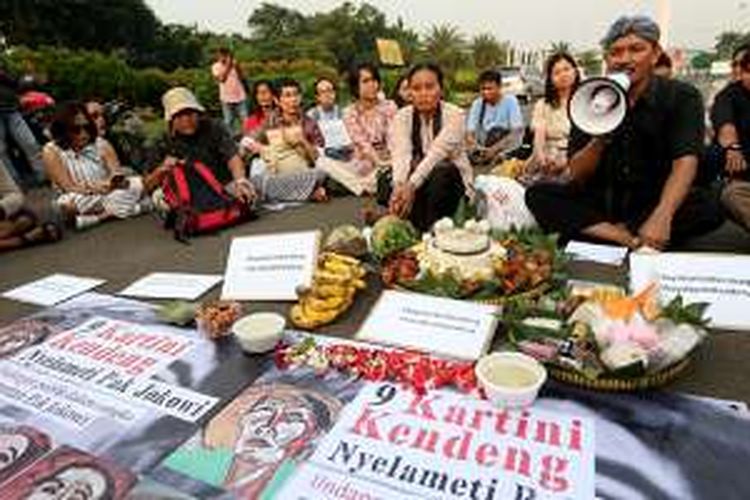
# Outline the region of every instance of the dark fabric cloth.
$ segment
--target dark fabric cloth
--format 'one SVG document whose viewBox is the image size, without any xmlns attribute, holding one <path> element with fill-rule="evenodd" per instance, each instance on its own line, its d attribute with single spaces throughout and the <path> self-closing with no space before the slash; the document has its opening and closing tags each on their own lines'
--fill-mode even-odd
<svg viewBox="0 0 750 500">
<path fill-rule="evenodd" d="M 0 111 L 5 112 L 12 112 L 18 110 L 17 85 L 17 80 L 0 62 Z"/>
<path fill-rule="evenodd" d="M 443 161 L 437 164 L 425 181 L 416 191 L 413 205 L 409 218 L 413 225 L 421 232 L 428 231 L 436 221 L 444 217 L 452 217 L 455 213 L 460 202 L 465 193 L 464 185 L 458 168 L 451 162 Z"/>
<path fill-rule="evenodd" d="M 710 113 L 712 125 L 717 135 L 721 127 L 727 124 L 733 124 L 736 129 L 744 157 L 750 164 L 750 90 L 744 87 L 741 82 L 733 82 L 725 87 L 716 97 Z M 725 158 L 722 150 L 720 158 L 721 166 L 720 172 L 724 171 Z M 750 180 L 750 171 L 746 171 L 739 177 L 745 180 Z"/>
<path fill-rule="evenodd" d="M 222 123 L 206 118 L 202 118 L 195 134 L 191 136 L 185 136 L 178 134 L 166 134 L 158 144 L 156 148 L 157 152 L 156 156 L 159 163 L 167 156 L 173 156 L 180 159 L 199 161 L 212 169 L 217 179 L 223 184 L 231 182 L 233 178 L 228 166 L 229 160 L 239 153 L 237 146 Z"/>
<path fill-rule="evenodd" d="M 582 234 L 583 229 L 601 222 L 624 223 L 633 234 L 637 234 L 640 227 L 649 217 L 656 205 L 644 206 L 639 210 L 632 212 L 627 219 L 608 217 L 602 209 L 601 202 L 584 190 L 570 184 L 540 183 L 529 187 L 526 192 L 526 204 L 545 231 L 560 234 L 561 240 L 565 242 L 572 239 L 587 240 L 592 239 Z M 672 224 L 671 244 L 679 244 L 689 238 L 718 228 L 724 222 L 717 194 L 712 190 L 694 187 L 675 214 Z"/>
<path fill-rule="evenodd" d="M 419 113 L 414 112 L 412 118 L 411 138 L 412 150 L 412 171 L 423 160 L 425 153 L 423 150 L 422 133 L 421 129 L 423 121 Z M 442 128 L 442 108 L 439 102 L 431 121 L 432 129 L 432 136 L 437 137 Z"/>
<path fill-rule="evenodd" d="M 654 206 L 672 169 L 673 160 L 689 155 L 701 158 L 705 131 L 703 102 L 700 93 L 692 85 L 675 80 L 653 77 L 646 92 L 629 112 L 624 122 L 612 135 L 610 144 L 606 147 L 594 174 L 585 184 L 584 189 L 607 218 L 613 220 L 629 220 L 643 211 L 644 207 Z M 571 130 L 569 149 L 571 158 L 587 144 L 591 138 L 575 126 Z"/>
</svg>

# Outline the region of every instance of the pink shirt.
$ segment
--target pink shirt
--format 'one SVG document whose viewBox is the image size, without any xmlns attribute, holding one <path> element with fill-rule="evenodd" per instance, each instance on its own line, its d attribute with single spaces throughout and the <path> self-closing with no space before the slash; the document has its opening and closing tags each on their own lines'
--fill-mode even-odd
<svg viewBox="0 0 750 500">
<path fill-rule="evenodd" d="M 219 82 L 219 92 L 221 102 L 228 103 L 238 103 L 243 101 L 246 99 L 246 95 L 244 87 L 236 69 L 233 67 L 223 82 Z M 212 73 L 215 78 L 217 78 L 224 73 L 226 66 L 223 62 L 217 61 L 212 66 Z"/>
<path fill-rule="evenodd" d="M 358 165 L 358 169 L 364 174 L 372 170 L 377 166 L 373 163 L 373 158 L 379 158 L 383 162 L 388 161 L 388 131 L 397 110 L 395 103 L 389 100 L 380 100 L 374 108 L 368 112 L 364 112 L 360 105 L 355 103 L 347 107 L 344 111 L 344 122 L 355 149 L 355 160 Z"/>
<path fill-rule="evenodd" d="M 442 127 L 437 135 L 433 134 L 432 124 L 423 122 L 421 126 L 421 138 L 424 157 L 417 165 L 412 165 L 413 154 L 411 138 L 414 108 L 410 106 L 400 109 L 394 118 L 390 131 L 389 143 L 392 156 L 394 183 L 409 182 L 418 189 L 429 175 L 436 164 L 443 160 L 451 161 L 459 169 L 468 196 L 472 198 L 474 194 L 473 181 L 473 171 L 465 150 L 464 140 L 465 136 L 465 117 L 462 109 L 450 103 L 442 102 Z"/>
</svg>

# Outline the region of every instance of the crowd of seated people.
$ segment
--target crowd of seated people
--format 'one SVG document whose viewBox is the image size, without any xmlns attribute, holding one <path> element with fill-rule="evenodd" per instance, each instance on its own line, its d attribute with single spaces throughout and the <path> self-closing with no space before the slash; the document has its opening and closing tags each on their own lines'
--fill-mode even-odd
<svg viewBox="0 0 750 500">
<path fill-rule="evenodd" d="M 175 87 L 163 96 L 165 132 L 155 148 L 158 161 L 141 177 L 121 165 L 111 144 L 105 138 L 107 127 L 100 101 L 63 103 L 49 127 L 50 141 L 41 149 L 44 171 L 54 190 L 54 203 L 69 226 L 80 229 L 108 220 L 135 216 L 155 208 L 164 213 L 174 209 L 164 202 L 164 188 L 175 165 L 204 164 L 229 196 L 255 212 L 264 204 L 328 200 L 332 192 L 374 197 L 388 212 L 411 221 L 420 231 L 428 230 L 436 220 L 454 213 L 462 200 L 475 201 L 474 173 L 498 165 L 516 153 L 526 134 L 529 151 L 515 180 L 525 192 L 524 208 L 545 231 L 560 233 L 562 240 L 585 239 L 638 248 L 643 245 L 662 250 L 719 227 L 726 214 L 750 231 L 750 176 L 750 50 L 743 48 L 735 54 L 736 79 L 717 95 L 710 114 L 715 133 L 711 147 L 706 150 L 703 100 L 696 88 L 658 70 L 668 61 L 659 44 L 659 27 L 649 17 L 621 17 L 610 28 L 602 42 L 608 71 L 624 71 L 630 76 L 629 111 L 623 124 L 606 136 L 588 136 L 569 121 L 568 103 L 581 78 L 575 59 L 564 52 L 551 55 L 546 62 L 544 95 L 533 105 L 528 129 L 515 96 L 503 93 L 501 72 L 491 69 L 479 73 L 478 96 L 466 110 L 448 101 L 441 68 L 429 63 L 415 65 L 386 90 L 378 67 L 368 63 L 358 64 L 348 76 L 350 103 L 341 101 L 337 78 L 321 75 L 313 85 L 314 104 L 305 109 L 301 84 L 294 79 L 257 80 L 246 97 L 239 64 L 224 50 L 211 70 L 220 86 L 224 123 L 211 117 L 189 88 Z M 41 223 L 23 209 L 23 194 L 0 156 L 0 250 L 60 239 L 60 226 Z M 0 106 L 0 122 L 10 126 L 14 109 Z M 241 135 L 233 136 L 234 121 L 241 119 Z"/>
</svg>

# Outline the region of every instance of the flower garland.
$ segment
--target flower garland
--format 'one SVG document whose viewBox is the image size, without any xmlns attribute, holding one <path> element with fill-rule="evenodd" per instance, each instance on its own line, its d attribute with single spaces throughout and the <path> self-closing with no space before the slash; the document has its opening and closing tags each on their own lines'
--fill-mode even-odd
<svg viewBox="0 0 750 500">
<path fill-rule="evenodd" d="M 383 381 L 387 380 L 398 382 L 420 394 L 424 394 L 431 389 L 452 386 L 462 392 L 479 394 L 473 362 L 444 360 L 418 351 L 400 350 L 391 350 L 341 343 L 319 344 L 311 337 L 306 337 L 303 341 L 293 344 L 281 343 L 277 345 L 274 355 L 276 366 L 282 370 L 299 366 L 310 366 L 322 375 L 331 370 L 349 374 L 368 381 Z"/>
</svg>

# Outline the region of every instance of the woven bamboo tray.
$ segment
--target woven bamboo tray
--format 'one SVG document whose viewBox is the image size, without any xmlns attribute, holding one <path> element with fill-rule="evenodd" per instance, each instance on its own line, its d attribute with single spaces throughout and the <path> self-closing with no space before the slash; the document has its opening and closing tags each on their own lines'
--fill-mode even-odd
<svg viewBox="0 0 750 500">
<path fill-rule="evenodd" d="M 658 388 L 666 385 L 673 381 L 685 371 L 691 364 L 693 357 L 692 353 L 681 360 L 657 372 L 636 378 L 623 378 L 602 376 L 595 379 L 588 378 L 578 372 L 554 366 L 546 365 L 547 370 L 551 377 L 561 382 L 583 388 L 606 392 L 634 392 Z"/>
</svg>

